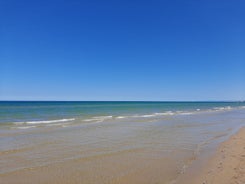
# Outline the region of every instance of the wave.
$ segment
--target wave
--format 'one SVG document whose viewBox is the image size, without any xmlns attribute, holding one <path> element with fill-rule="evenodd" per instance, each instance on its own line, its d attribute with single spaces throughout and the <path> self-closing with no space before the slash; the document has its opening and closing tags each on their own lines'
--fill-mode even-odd
<svg viewBox="0 0 245 184">
<path fill-rule="evenodd" d="M 218 111 L 226 110 L 230 110 L 233 109 L 229 106 L 225 106 L 227 107 L 214 107 L 213 110 Z"/>
<path fill-rule="evenodd" d="M 132 119 L 145 118 L 149 118 L 160 117 L 158 118 L 165 116 L 170 116 L 178 114 L 182 114 L 184 115 L 191 114 L 190 112 L 178 111 L 174 112 L 170 111 L 166 111 L 166 112 L 159 113 L 145 114 L 140 114 L 128 115 L 112 116 L 98 116 L 92 117 L 88 119 L 84 119 L 81 121 L 86 122 L 102 122 L 108 120 L 112 120 L 112 119 L 116 120 L 125 119 Z"/>
<path fill-rule="evenodd" d="M 78 118 L 78 121 L 86 123 L 97 123 L 114 120 L 117 121 L 126 121 L 131 120 L 129 121 L 148 120 L 159 120 L 165 117 L 176 116 L 186 116 L 203 113 L 218 112 L 226 111 L 238 108 L 238 109 L 245 108 L 245 106 L 234 107 L 228 106 L 224 106 L 222 107 L 214 107 L 207 109 L 199 109 L 199 108 L 191 110 L 177 111 L 170 111 L 158 112 L 146 114 L 129 114 L 123 115 L 125 114 L 117 115 L 93 116 L 86 119 L 84 117 L 80 118 Z M 71 118 L 67 119 L 46 120 L 35 121 L 15 122 L 10 123 L 18 126 L 19 129 L 23 129 L 34 128 L 30 126 L 32 125 L 43 126 L 43 125 L 48 126 L 60 126 L 65 127 L 72 123 L 71 122 L 75 120 L 75 118 Z M 66 122 L 70 124 L 68 124 L 64 123 Z"/>
<path fill-rule="evenodd" d="M 123 119 L 129 117 L 127 116 L 117 116 L 116 119 Z"/>
<path fill-rule="evenodd" d="M 115 119 L 119 119 L 132 118 L 158 118 L 166 116 L 181 115 L 191 115 L 204 112 L 210 112 L 223 111 L 232 110 L 233 108 L 229 106 L 225 106 L 227 107 L 215 107 L 212 109 L 204 109 L 202 110 L 198 108 L 196 110 L 188 111 L 172 111 L 160 112 L 149 114 L 142 114 L 123 116 L 119 116 L 115 117 Z M 244 106 L 240 108 L 245 108 Z M 92 118 L 91 121 L 93 120 Z"/>
<path fill-rule="evenodd" d="M 159 113 L 154 113 L 155 115 L 159 116 L 163 115 L 161 116 L 171 115 L 175 115 L 175 112 L 169 111 L 165 111 L 167 112 Z"/>
<path fill-rule="evenodd" d="M 154 114 L 147 114 L 145 115 L 136 115 L 130 116 L 133 118 L 145 118 L 157 116 Z"/>
<path fill-rule="evenodd" d="M 182 115 L 191 115 L 199 113 L 208 112 L 225 111 L 235 109 L 229 106 L 225 106 L 227 107 L 215 107 L 211 109 L 204 109 L 202 110 L 198 108 L 196 110 L 184 111 L 171 111 L 161 112 L 149 114 L 138 115 L 124 116 L 120 116 L 116 117 L 116 119 L 133 118 L 145 118 L 160 117 L 165 116 Z M 245 108 L 245 106 L 243 106 L 239 108 Z"/>
<path fill-rule="evenodd" d="M 15 122 L 13 123 L 17 125 L 24 124 L 47 124 L 54 123 L 63 122 L 74 121 L 75 119 L 76 118 L 72 118 L 68 119 L 64 119 L 52 120 L 38 121 L 33 121 L 19 122 Z"/>
<path fill-rule="evenodd" d="M 37 126 L 24 126 L 20 127 L 11 127 L 14 129 L 24 129 L 35 128 Z"/>
<path fill-rule="evenodd" d="M 170 116 L 178 114 L 180 114 L 180 112 L 178 111 L 174 112 L 170 111 L 165 111 L 167 112 L 158 113 L 160 112 L 156 113 L 148 114 L 144 114 L 140 115 L 142 114 L 131 115 L 123 116 L 119 116 L 115 117 L 115 119 L 119 119 L 134 118 L 149 118 L 160 117 L 158 118 L 165 116 Z M 185 112 L 181 112 L 184 116 L 184 114 L 186 115 L 191 113 Z"/>
<path fill-rule="evenodd" d="M 196 112 L 181 112 L 178 114 L 183 115 L 191 115 L 195 113 Z"/>
<path fill-rule="evenodd" d="M 96 117 L 92 117 L 91 119 L 85 119 L 82 121 L 89 122 L 102 122 L 106 120 L 108 120 L 113 118 L 113 116 L 94 116 Z"/>
</svg>

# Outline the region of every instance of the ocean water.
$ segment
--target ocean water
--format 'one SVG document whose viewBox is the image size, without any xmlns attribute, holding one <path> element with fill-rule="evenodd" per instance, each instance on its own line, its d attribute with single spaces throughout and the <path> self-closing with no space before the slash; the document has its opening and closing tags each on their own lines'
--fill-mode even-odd
<svg viewBox="0 0 245 184">
<path fill-rule="evenodd" d="M 58 124 L 57 125 L 77 123 L 88 123 L 108 121 L 115 121 L 125 119 L 133 121 L 151 121 L 155 119 L 160 119 L 175 115 L 185 115 L 206 112 L 225 111 L 237 108 L 241 108 L 245 107 L 245 102 L 22 102 L 16 101 L 6 102 L 2 101 L 0 104 L 0 126 L 4 126 L 16 128 L 31 128 L 53 124 L 53 125 Z"/>
<path fill-rule="evenodd" d="M 245 102 L 239 102 L 0 102 L 0 179 L 6 183 L 18 183 L 13 178 L 21 178 L 22 183 L 28 183 L 22 175 L 29 169 L 41 177 L 44 184 L 48 174 L 56 176 L 55 182 L 67 183 L 64 178 L 81 180 L 85 183 L 124 183 L 172 183 L 196 160 L 204 153 L 214 149 L 218 144 L 226 139 L 241 127 L 245 125 Z M 55 173 L 57 169 L 60 173 Z M 19 172 L 21 177 L 17 177 Z M 57 179 L 62 178 L 62 182 Z M 142 175 L 145 176 L 142 181 Z"/>
</svg>

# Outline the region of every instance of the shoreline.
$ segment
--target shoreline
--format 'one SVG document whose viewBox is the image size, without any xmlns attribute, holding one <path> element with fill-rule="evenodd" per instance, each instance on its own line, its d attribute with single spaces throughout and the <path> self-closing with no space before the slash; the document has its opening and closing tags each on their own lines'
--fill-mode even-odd
<svg viewBox="0 0 245 184">
<path fill-rule="evenodd" d="M 176 183 L 189 184 L 241 184 L 245 183 L 245 128 L 243 125 L 236 133 L 232 135 L 225 141 L 220 144 L 215 151 L 209 158 L 202 160 L 202 163 L 198 163 L 198 166 L 194 164 L 188 169 L 186 173 L 179 177 Z"/>
<path fill-rule="evenodd" d="M 109 183 L 113 184 L 133 183 L 148 184 L 152 183 L 167 184 L 239 184 L 245 183 L 244 173 L 245 157 L 245 127 L 241 124 L 235 128 L 234 124 L 230 123 L 233 117 L 228 114 L 226 123 L 223 120 L 225 114 L 221 114 L 222 121 L 221 128 L 217 128 L 214 123 L 209 126 L 204 126 L 206 122 L 210 123 L 210 116 L 200 120 L 203 122 L 202 127 L 196 126 L 195 122 L 204 116 L 185 116 L 177 121 L 160 122 L 135 124 L 137 123 L 120 124 L 104 123 L 101 127 L 93 126 L 86 126 L 76 129 L 57 129 L 31 134 L 21 134 L 21 136 L 29 140 L 32 136 L 34 142 L 38 143 L 17 152 L 7 152 L 2 156 L 2 161 L 7 160 L 6 167 L 13 168 L 22 164 L 28 167 L 13 171 L 0 174 L 0 183 L 82 183 L 92 184 L 97 183 Z M 175 148 L 166 152 L 166 147 L 179 143 L 180 138 L 195 140 L 191 145 L 206 145 L 197 149 L 186 149 L 185 144 L 181 143 L 179 149 Z M 50 163 L 45 164 L 41 159 L 46 157 Z M 205 135 L 209 135 L 210 139 L 199 139 Z M 168 144 L 159 147 L 159 143 L 167 143 Z M 184 126 L 184 122 L 188 122 L 190 126 Z M 150 147 L 155 149 L 147 149 L 146 142 Z M 76 148 L 70 144 L 77 144 Z M 228 123 L 230 128 L 224 126 Z M 97 141 L 93 144 L 87 144 L 92 142 Z M 38 161 L 35 165 L 31 163 Z M 214 136 L 210 136 L 213 132 Z M 74 157 L 77 153 L 78 157 Z M 100 129 L 93 129 L 96 127 Z"/>
</svg>

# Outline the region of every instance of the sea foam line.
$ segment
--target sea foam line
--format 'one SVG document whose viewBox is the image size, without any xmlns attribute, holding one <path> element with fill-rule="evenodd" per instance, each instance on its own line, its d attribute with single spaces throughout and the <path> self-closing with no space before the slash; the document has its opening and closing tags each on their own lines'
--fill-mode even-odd
<svg viewBox="0 0 245 184">
<path fill-rule="evenodd" d="M 141 114 L 133 115 L 123 116 L 119 116 L 115 117 L 116 119 L 133 118 L 145 118 L 162 117 L 166 116 L 181 115 L 190 115 L 199 113 L 203 112 L 207 112 L 214 111 L 212 112 L 219 111 L 223 111 L 232 110 L 233 108 L 229 106 L 224 106 L 226 107 L 215 107 L 211 109 L 206 109 L 202 110 L 198 108 L 196 110 L 190 111 L 167 111 L 160 113 L 145 114 L 139 115 Z"/>
<path fill-rule="evenodd" d="M 104 120 L 108 120 L 113 118 L 113 116 L 95 116 L 97 117 L 93 117 L 90 119 L 85 119 L 82 121 L 89 122 L 93 121 L 98 122 L 103 122 Z"/>
<path fill-rule="evenodd" d="M 69 119 L 63 119 L 53 120 L 39 121 L 33 121 L 19 122 L 15 122 L 13 123 L 18 125 L 21 124 L 45 124 L 54 123 L 63 122 L 74 121 L 75 119 L 76 118 L 71 118 Z"/>
<path fill-rule="evenodd" d="M 11 127 L 14 129 L 24 129 L 35 128 L 37 126 L 25 126 L 21 127 Z"/>
<path fill-rule="evenodd" d="M 225 107 L 214 107 L 213 110 L 217 111 L 230 110 L 233 108 L 231 106 L 227 106 Z"/>
<path fill-rule="evenodd" d="M 84 119 L 81 121 L 86 122 L 103 122 L 107 120 L 116 119 L 141 118 L 159 118 L 167 116 L 180 115 L 190 115 L 203 112 L 206 112 L 225 111 L 234 109 L 230 106 L 225 106 L 221 107 L 214 107 L 210 109 L 206 109 L 202 110 L 198 108 L 196 110 L 192 111 L 170 111 L 160 112 L 149 114 L 138 114 L 122 116 L 114 116 L 116 117 L 110 116 L 98 116 L 92 117 L 88 119 Z M 75 119 L 76 118 L 72 118 L 68 119 L 60 119 L 54 120 L 36 121 L 17 122 L 12 123 L 17 125 L 34 124 L 48 124 L 65 122 L 74 121 Z M 245 108 L 245 106 L 241 106 L 240 108 Z"/>
</svg>

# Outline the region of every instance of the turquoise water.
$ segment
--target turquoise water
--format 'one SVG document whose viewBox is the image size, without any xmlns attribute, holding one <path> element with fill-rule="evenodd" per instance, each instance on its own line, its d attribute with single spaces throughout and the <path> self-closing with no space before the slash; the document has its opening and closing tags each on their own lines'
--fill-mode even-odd
<svg viewBox="0 0 245 184">
<path fill-rule="evenodd" d="M 245 106 L 245 102 L 93 102 L 40 102 L 36 101 L 30 102 L 22 102 L 16 101 L 6 102 L 2 101 L 0 104 L 0 125 L 16 125 L 41 124 L 73 122 L 88 122 L 99 122 L 123 119 L 127 119 L 136 120 L 143 119 L 147 121 L 147 119 L 164 117 L 172 115 L 198 113 L 208 111 L 216 111 L 229 110 L 235 108 L 241 108 Z"/>
</svg>

